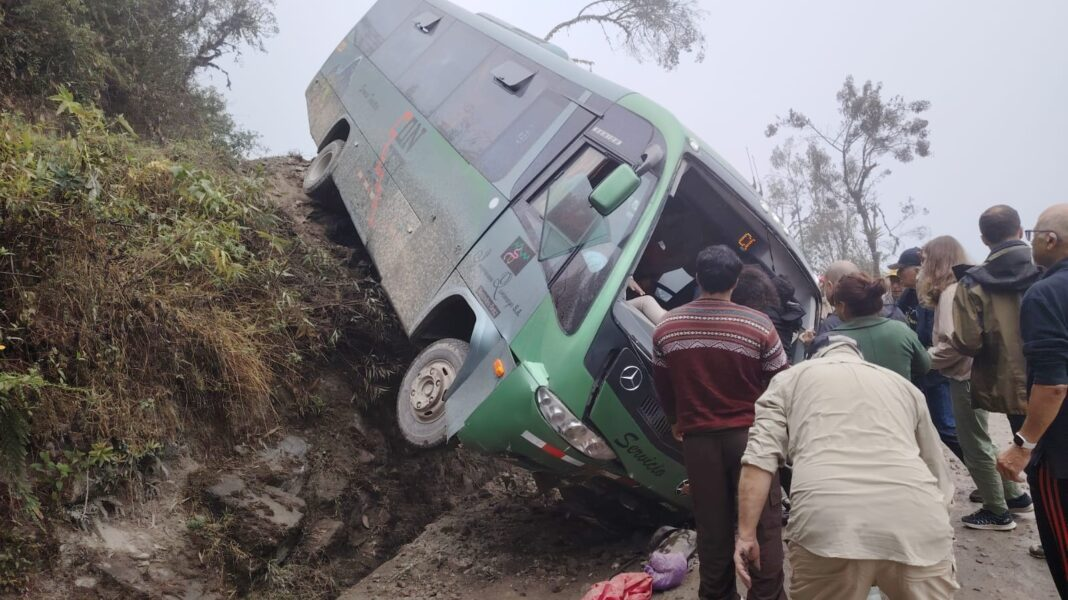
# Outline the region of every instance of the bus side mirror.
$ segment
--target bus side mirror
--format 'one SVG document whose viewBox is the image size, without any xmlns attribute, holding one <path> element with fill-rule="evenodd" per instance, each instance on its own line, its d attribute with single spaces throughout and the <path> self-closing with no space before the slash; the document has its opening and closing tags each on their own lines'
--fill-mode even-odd
<svg viewBox="0 0 1068 600">
<path fill-rule="evenodd" d="M 628 164 L 619 166 L 610 174 L 594 189 L 589 198 L 590 203 L 600 215 L 607 216 L 613 212 L 631 196 L 638 188 L 640 184 L 640 179 L 633 169 Z"/>
</svg>

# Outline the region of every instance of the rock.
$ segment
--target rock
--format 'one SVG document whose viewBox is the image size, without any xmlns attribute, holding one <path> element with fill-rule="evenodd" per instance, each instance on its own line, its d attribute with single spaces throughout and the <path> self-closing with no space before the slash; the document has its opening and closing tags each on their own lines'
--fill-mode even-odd
<svg viewBox="0 0 1068 600">
<path fill-rule="evenodd" d="M 350 531 L 347 543 L 352 548 L 360 548 L 370 537 L 370 533 L 365 530 L 354 529 Z"/>
<path fill-rule="evenodd" d="M 302 438 L 290 435 L 284 438 L 279 444 L 277 448 L 280 452 L 298 460 L 302 459 L 306 456 L 309 446 L 307 442 Z"/>
<path fill-rule="evenodd" d="M 341 474 L 330 471 L 318 471 L 313 474 L 310 479 L 308 485 L 311 493 L 311 497 L 325 503 L 331 503 L 337 501 L 342 495 L 348 485 L 348 481 Z"/>
<path fill-rule="evenodd" d="M 96 532 L 102 543 L 102 547 L 107 553 L 125 555 L 135 560 L 147 560 L 151 558 L 151 553 L 145 550 L 152 545 L 144 540 L 137 539 L 145 536 L 129 532 L 123 529 L 95 520 L 93 524 Z"/>
<path fill-rule="evenodd" d="M 236 517 L 232 531 L 233 538 L 248 552 L 261 558 L 270 556 L 284 558 L 298 535 L 304 518 L 305 502 L 300 498 L 273 486 L 248 483 L 238 475 L 230 473 L 220 476 L 216 482 L 204 491 L 205 500 L 219 513 L 228 508 Z"/>
<path fill-rule="evenodd" d="M 150 582 L 146 580 L 144 573 L 127 560 L 119 559 L 96 563 L 95 568 L 113 584 L 122 589 L 124 598 L 151 598 L 153 594 L 153 587 Z"/>
<path fill-rule="evenodd" d="M 76 588 L 85 589 L 92 589 L 96 588 L 98 584 L 98 580 L 95 577 L 85 576 L 84 577 L 80 577 L 75 580 L 74 584 Z"/>
<path fill-rule="evenodd" d="M 355 453 L 355 457 L 358 463 L 366 465 L 375 462 L 375 455 L 363 449 L 358 448 Z"/>
<path fill-rule="evenodd" d="M 302 541 L 299 549 L 305 556 L 318 556 L 326 553 L 344 539 L 344 522 L 332 519 L 321 519 L 313 525 Z"/>
<path fill-rule="evenodd" d="M 359 413 L 354 413 L 352 419 L 351 425 L 355 432 L 366 438 L 371 430 L 363 418 Z"/>
</svg>

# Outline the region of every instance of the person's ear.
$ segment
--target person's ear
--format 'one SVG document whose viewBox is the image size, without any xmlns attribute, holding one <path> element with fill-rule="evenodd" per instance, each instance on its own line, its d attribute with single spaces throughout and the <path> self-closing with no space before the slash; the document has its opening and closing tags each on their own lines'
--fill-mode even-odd
<svg viewBox="0 0 1068 600">
<path fill-rule="evenodd" d="M 1022 227 L 1022 225 L 1018 230 L 1018 231 L 1016 235 L 1017 239 L 1023 239 L 1024 235 L 1024 231 Z"/>
</svg>

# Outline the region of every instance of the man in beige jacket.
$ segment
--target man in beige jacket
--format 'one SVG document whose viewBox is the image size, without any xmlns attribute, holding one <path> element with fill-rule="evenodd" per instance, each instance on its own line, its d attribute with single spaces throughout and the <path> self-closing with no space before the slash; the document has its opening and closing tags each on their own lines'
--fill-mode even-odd
<svg viewBox="0 0 1068 600">
<path fill-rule="evenodd" d="M 863 600 L 875 585 L 892 600 L 943 600 L 952 598 L 958 589 L 952 548 L 953 534 L 947 507 L 953 496 L 953 487 L 937 433 L 931 421 L 925 399 L 911 383 L 892 372 L 864 361 L 855 342 L 843 336 L 831 336 L 825 347 L 815 349 L 814 358 L 777 375 L 756 404 L 756 419 L 751 427 L 739 485 L 739 520 L 735 559 L 738 575 L 748 584 L 749 566 L 759 568 L 759 549 L 755 531 L 763 507 L 768 501 L 772 474 L 788 459 L 794 466 L 792 514 L 785 538 L 790 540 L 789 559 L 793 569 L 789 596 L 794 600 Z"/>
</svg>

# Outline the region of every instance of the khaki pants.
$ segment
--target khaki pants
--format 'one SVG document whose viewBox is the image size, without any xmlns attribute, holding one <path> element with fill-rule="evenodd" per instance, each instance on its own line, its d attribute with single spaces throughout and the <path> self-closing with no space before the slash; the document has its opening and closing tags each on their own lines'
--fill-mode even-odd
<svg viewBox="0 0 1068 600">
<path fill-rule="evenodd" d="M 933 566 L 919 567 L 886 560 L 856 560 L 822 557 L 809 552 L 795 542 L 789 545 L 789 561 L 792 567 L 792 576 L 790 584 L 790 597 L 794 600 L 863 600 L 867 598 L 871 587 L 876 586 L 891 600 L 951 600 L 960 588 L 956 581 L 955 564 L 952 557 Z"/>
</svg>

